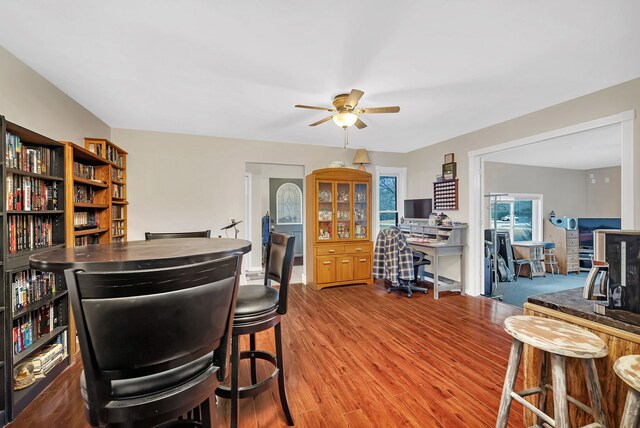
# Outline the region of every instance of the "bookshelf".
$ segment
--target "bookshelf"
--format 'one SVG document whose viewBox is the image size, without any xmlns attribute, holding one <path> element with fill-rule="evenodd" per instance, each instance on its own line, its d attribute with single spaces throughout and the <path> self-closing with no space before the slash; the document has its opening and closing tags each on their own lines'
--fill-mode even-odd
<svg viewBox="0 0 640 428">
<path fill-rule="evenodd" d="M 127 240 L 127 207 L 126 170 L 127 152 L 122 149 L 108 140 L 96 138 L 85 138 L 85 149 L 106 160 L 110 167 L 109 177 L 110 201 L 110 236 L 111 242 L 122 242 Z"/>
<path fill-rule="evenodd" d="M 0 216 L 2 232 L 0 270 L 3 291 L 0 298 L 0 314 L 4 326 L 0 334 L 3 350 L 0 363 L 2 384 L 0 406 L 0 422 L 4 423 L 13 419 L 69 365 L 67 344 L 68 340 L 69 304 L 67 291 L 61 275 L 29 269 L 29 256 L 54 247 L 62 246 L 65 242 L 65 170 L 64 145 L 13 123 L 0 116 L 0 155 L 3 184 L 1 192 L 3 201 Z M 28 375 L 27 367 L 35 367 L 41 376 Z"/>
</svg>

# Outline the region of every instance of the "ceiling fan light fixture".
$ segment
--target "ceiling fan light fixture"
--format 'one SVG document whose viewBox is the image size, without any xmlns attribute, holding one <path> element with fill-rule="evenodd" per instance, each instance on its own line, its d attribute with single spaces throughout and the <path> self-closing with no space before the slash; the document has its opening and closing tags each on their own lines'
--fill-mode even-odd
<svg viewBox="0 0 640 428">
<path fill-rule="evenodd" d="M 333 115 L 332 118 L 335 124 L 345 129 L 355 124 L 358 118 L 356 114 L 349 112 L 340 112 Z"/>
</svg>

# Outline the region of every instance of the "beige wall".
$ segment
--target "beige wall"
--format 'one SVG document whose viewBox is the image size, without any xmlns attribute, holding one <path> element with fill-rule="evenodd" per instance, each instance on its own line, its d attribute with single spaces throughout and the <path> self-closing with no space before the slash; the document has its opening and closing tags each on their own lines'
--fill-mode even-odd
<svg viewBox="0 0 640 428">
<path fill-rule="evenodd" d="M 594 169 L 585 171 L 586 205 L 586 212 L 584 217 L 614 217 L 619 218 L 621 215 L 621 169 L 618 165 L 617 167 Z"/>
<path fill-rule="evenodd" d="M 90 137 L 110 138 L 110 128 L 103 122 L 67 95 L 22 62 L 5 49 L 0 46 L 0 113 L 9 121 L 56 140 L 72 141 L 83 145 L 83 137 Z"/>
<path fill-rule="evenodd" d="M 543 194 L 543 217 L 547 217 L 551 210 L 555 211 L 557 216 L 584 217 L 587 213 L 585 196 L 586 192 L 585 171 L 580 170 L 538 167 L 492 162 L 485 162 L 484 178 L 485 182 L 485 192 L 505 193 Z M 621 194 L 618 188 L 618 199 Z"/>
<path fill-rule="evenodd" d="M 469 199 L 468 152 L 497 144 L 515 140 L 635 109 L 640 112 L 640 78 L 639 78 L 529 114 L 439 143 L 410 153 L 408 164 L 408 178 L 409 194 L 432 193 L 432 183 L 436 173 L 440 172 L 444 154 L 453 152 L 456 156 L 459 185 L 460 210 L 446 213 L 455 220 L 468 221 Z M 635 158 L 634 181 L 636 188 L 640 188 L 640 152 L 640 120 L 636 119 L 634 128 Z M 635 223 L 640 225 L 640 198 L 636 198 L 636 214 Z"/>
<path fill-rule="evenodd" d="M 120 129 L 112 129 L 112 141 L 129 152 L 127 173 L 129 208 L 129 240 L 142 239 L 145 231 L 181 231 L 201 229 L 211 229 L 214 235 L 227 223 L 230 217 L 241 219 L 245 214 L 245 195 L 244 184 L 245 162 L 302 165 L 306 174 L 316 169 L 327 167 L 330 162 L 341 159 L 349 167 L 356 151 L 349 149 L 278 143 Z M 406 154 L 370 152 L 369 172 L 376 165 L 397 167 L 406 165 Z M 246 236 L 246 224 L 239 224 L 240 236 Z"/>
</svg>

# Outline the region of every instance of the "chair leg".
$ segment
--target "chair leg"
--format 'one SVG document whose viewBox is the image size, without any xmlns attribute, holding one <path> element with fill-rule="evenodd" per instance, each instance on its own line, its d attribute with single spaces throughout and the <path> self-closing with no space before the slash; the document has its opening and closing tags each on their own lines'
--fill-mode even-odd
<svg viewBox="0 0 640 428">
<path fill-rule="evenodd" d="M 230 391 L 231 397 L 230 399 L 231 403 L 230 426 L 232 428 L 237 428 L 238 424 L 239 414 L 239 366 L 240 362 L 239 347 L 239 338 L 236 334 L 232 336 L 231 353 L 231 384 Z"/>
<path fill-rule="evenodd" d="M 540 368 L 539 385 L 541 392 L 538 398 L 538 403 L 537 408 L 546 414 L 547 413 L 546 409 L 547 393 L 546 385 L 548 384 L 549 367 L 548 354 L 547 352 L 541 351 L 542 354 L 541 359 Z M 540 416 L 536 416 L 537 420 L 537 425 L 543 427 L 544 421 Z"/>
<path fill-rule="evenodd" d="M 254 355 L 254 351 L 256 350 L 256 340 L 255 333 L 252 333 L 248 336 L 250 336 L 250 348 L 251 354 L 250 361 L 251 383 L 254 386 L 257 382 L 256 359 Z"/>
<path fill-rule="evenodd" d="M 557 428 L 569 428 L 569 419 L 567 395 L 566 384 L 565 357 L 557 354 L 551 354 L 551 359 L 553 383 L 554 416 L 555 426 Z"/>
<path fill-rule="evenodd" d="M 284 372 L 283 355 L 281 333 L 281 324 L 279 323 L 274 326 L 275 332 L 275 336 L 276 354 L 278 374 L 278 386 L 281 404 L 286 419 L 289 426 L 293 426 L 294 422 L 289 407 L 286 396 Z"/>
<path fill-rule="evenodd" d="M 213 428 L 217 427 L 216 415 L 214 411 L 213 414 L 211 410 L 212 407 L 210 403 L 210 399 L 208 398 L 200 405 L 201 423 L 202 428 Z"/>
<path fill-rule="evenodd" d="M 510 410 L 512 400 L 511 397 L 515 384 L 521 359 L 523 343 L 515 338 L 512 343 L 503 389 L 500 404 L 500 406 L 496 422 L 496 428 L 504 428 L 507 426 Z"/>
<path fill-rule="evenodd" d="M 593 417 L 595 422 L 599 423 L 602 428 L 607 428 L 607 424 L 602 405 L 602 401 L 601 390 L 597 374 L 597 370 L 593 359 L 581 359 L 591 405 Z"/>
<path fill-rule="evenodd" d="M 640 392 L 632 388 L 629 388 L 628 391 L 622 417 L 620 423 L 620 427 L 636 427 L 640 426 Z"/>
</svg>

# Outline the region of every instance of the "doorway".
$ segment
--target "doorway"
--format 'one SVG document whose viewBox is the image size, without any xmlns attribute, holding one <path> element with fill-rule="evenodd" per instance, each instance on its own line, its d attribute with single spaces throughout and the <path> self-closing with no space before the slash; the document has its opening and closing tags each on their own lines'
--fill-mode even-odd
<svg viewBox="0 0 640 428">
<path fill-rule="evenodd" d="M 252 242 L 252 251 L 245 257 L 248 261 L 245 269 L 248 283 L 261 280 L 263 268 L 263 247 L 270 231 L 276 231 L 295 236 L 295 247 L 296 263 L 291 282 L 302 282 L 304 242 L 304 165 L 296 165 L 248 162 L 245 165 L 245 175 L 250 183 L 246 188 L 247 225 L 251 231 L 251 235 L 248 239 Z"/>
<path fill-rule="evenodd" d="M 633 228 L 635 219 L 634 168 L 634 151 L 633 130 L 635 115 L 635 111 L 627 111 L 619 114 L 579 124 L 533 136 L 469 152 L 469 175 L 470 179 L 469 206 L 469 238 L 468 271 L 466 279 L 468 294 L 477 295 L 483 293 L 485 272 L 484 265 L 484 230 L 488 223 L 489 213 L 484 195 L 491 190 L 485 187 L 485 175 L 488 162 L 501 162 L 500 155 L 517 148 L 536 150 L 542 144 L 558 138 L 579 135 L 583 132 L 596 130 L 607 127 L 612 127 L 616 129 L 615 137 L 619 147 L 621 184 L 620 189 L 622 228 L 627 229 Z M 552 150 L 547 152 L 549 158 L 563 159 Z M 524 179 L 534 183 L 540 177 L 529 177 L 523 174 Z M 545 218 L 553 208 L 548 204 L 544 210 Z M 519 169 L 527 169 L 523 166 L 515 166 Z"/>
</svg>

